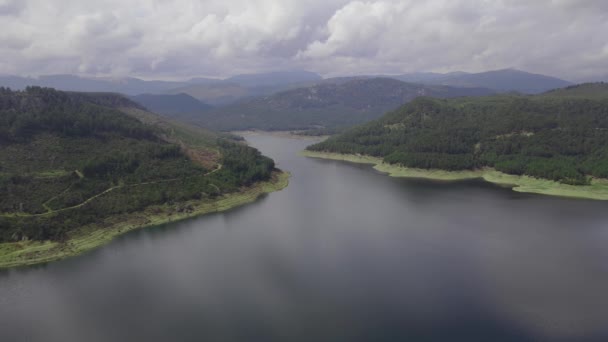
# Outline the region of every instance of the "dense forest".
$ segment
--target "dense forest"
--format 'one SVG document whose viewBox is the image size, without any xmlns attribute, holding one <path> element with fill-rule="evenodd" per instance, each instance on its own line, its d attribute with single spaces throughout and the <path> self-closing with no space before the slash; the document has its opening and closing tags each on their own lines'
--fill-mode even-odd
<svg viewBox="0 0 608 342">
<path fill-rule="evenodd" d="M 310 146 L 309 150 L 354 154 L 362 154 L 382 157 L 385 162 L 409 167 L 431 169 L 458 170 L 492 167 L 507 174 L 526 175 L 549 179 L 568 184 L 581 185 L 589 183 L 589 177 L 608 178 L 608 84 L 599 83 L 574 86 L 533 96 L 511 95 L 460 98 L 444 100 L 421 97 L 373 122 L 356 127 L 316 145 Z"/>
<path fill-rule="evenodd" d="M 269 179 L 274 168 L 274 162 L 257 151 L 229 137 L 202 130 L 188 130 L 158 118 L 122 96 L 113 94 L 86 94 L 62 92 L 47 88 L 30 87 L 21 92 L 0 87 L 0 242 L 28 239 L 45 240 L 61 240 L 69 237 L 69 233 L 80 226 L 118 214 L 138 211 L 155 204 L 177 203 L 193 199 L 213 198 L 259 181 Z M 139 115 L 126 115 L 130 111 Z"/>
</svg>

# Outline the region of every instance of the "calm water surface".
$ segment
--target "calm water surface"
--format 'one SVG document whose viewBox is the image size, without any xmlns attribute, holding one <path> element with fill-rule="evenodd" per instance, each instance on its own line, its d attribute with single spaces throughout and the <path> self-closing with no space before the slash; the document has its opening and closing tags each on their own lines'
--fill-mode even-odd
<svg viewBox="0 0 608 342">
<path fill-rule="evenodd" d="M 441 341 L 608 341 L 608 203 L 520 194 L 478 181 L 446 184 L 391 178 L 378 173 L 369 166 L 303 158 L 296 154 L 312 141 L 266 136 L 248 136 L 249 142 L 277 161 L 280 168 L 293 172 L 289 188 L 235 210 L 131 233 L 87 255 L 44 266 L 0 273 L 0 341 Z"/>
</svg>

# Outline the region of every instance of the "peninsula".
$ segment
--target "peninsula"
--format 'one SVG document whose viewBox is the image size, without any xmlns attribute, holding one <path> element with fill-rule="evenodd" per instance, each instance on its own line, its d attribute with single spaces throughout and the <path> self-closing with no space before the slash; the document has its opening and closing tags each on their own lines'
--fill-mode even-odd
<svg viewBox="0 0 608 342">
<path fill-rule="evenodd" d="M 538 95 L 522 95 L 514 94 L 478 97 L 468 97 L 445 100 L 420 97 L 375 121 L 359 126 L 307 148 L 306 156 L 375 164 L 377 169 L 393 176 L 448 180 L 482 178 L 490 182 L 512 186 L 515 191 L 581 198 L 608 200 L 608 102 L 608 84 L 598 83 L 574 86 Z"/>
<path fill-rule="evenodd" d="M 63 92 L 48 88 L 30 87 L 23 91 L 0 88 L 0 183 L 0 268 L 4 268 L 48 262 L 79 254 L 106 243 L 116 236 L 135 229 L 231 208 L 254 200 L 263 194 L 281 189 L 287 185 L 289 175 L 275 168 L 274 161 L 230 135 L 220 134 L 170 121 L 148 111 L 121 95 L 106 93 L 79 93 Z"/>
</svg>

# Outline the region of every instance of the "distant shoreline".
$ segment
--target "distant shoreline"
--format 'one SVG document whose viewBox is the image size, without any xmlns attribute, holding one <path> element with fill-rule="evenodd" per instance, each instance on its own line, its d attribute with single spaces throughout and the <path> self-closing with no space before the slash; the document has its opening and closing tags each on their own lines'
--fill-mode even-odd
<svg viewBox="0 0 608 342">
<path fill-rule="evenodd" d="M 443 181 L 455 181 L 471 179 L 482 179 L 488 182 L 503 186 L 508 186 L 515 192 L 530 193 L 571 198 L 601 200 L 608 200 L 608 179 L 593 179 L 591 185 L 579 186 L 563 184 L 554 181 L 526 176 L 511 175 L 488 168 L 477 170 L 449 171 L 435 169 L 431 170 L 408 168 L 385 163 L 379 158 L 370 156 L 310 151 L 306 150 L 301 152 L 301 155 L 308 157 L 335 160 L 374 165 L 374 169 L 386 173 L 392 177 L 416 178 Z"/>
<path fill-rule="evenodd" d="M 288 138 L 295 139 L 308 139 L 306 140 L 314 139 L 323 140 L 327 139 L 330 135 L 312 135 L 300 134 L 306 132 L 305 130 L 270 131 L 260 130 L 246 130 L 244 131 L 231 131 L 230 133 L 240 136 L 253 135 L 257 135 L 272 136 Z"/>
<path fill-rule="evenodd" d="M 196 200 L 170 205 L 158 205 L 149 207 L 142 211 L 108 218 L 102 222 L 85 226 L 70 234 L 70 238 L 66 242 L 46 241 L 27 241 L 4 243 L 0 243 L 0 270 L 47 263 L 82 254 L 108 243 L 116 237 L 134 230 L 174 222 L 207 214 L 225 211 L 254 201 L 265 194 L 281 190 L 288 185 L 290 174 L 286 172 L 274 172 L 271 180 L 257 183 L 238 192 L 227 194 L 215 200 Z"/>
</svg>

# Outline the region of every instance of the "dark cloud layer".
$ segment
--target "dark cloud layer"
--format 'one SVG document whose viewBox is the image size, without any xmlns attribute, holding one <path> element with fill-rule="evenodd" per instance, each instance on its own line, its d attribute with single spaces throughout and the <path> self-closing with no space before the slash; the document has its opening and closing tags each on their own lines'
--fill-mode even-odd
<svg viewBox="0 0 608 342">
<path fill-rule="evenodd" d="M 201 75 L 220 76 L 237 73 L 296 68 L 305 68 L 328 75 L 367 73 L 394 73 L 416 71 L 476 71 L 512 67 L 576 80 L 600 78 L 608 74 L 608 2 L 603 0 L 433 0 L 427 1 L 386 0 L 372 1 L 316 0 L 203 0 L 98 0 L 94 1 L 68 0 L 0 0 L 0 73 L 30 75 L 57 73 L 114 76 L 135 75 L 152 78 L 177 78 Z"/>
</svg>

